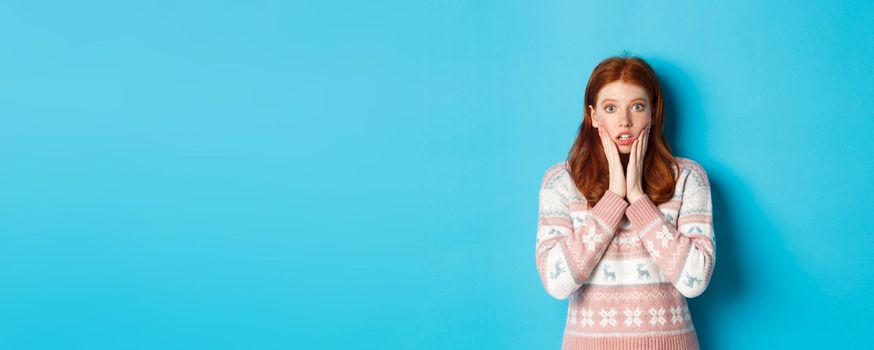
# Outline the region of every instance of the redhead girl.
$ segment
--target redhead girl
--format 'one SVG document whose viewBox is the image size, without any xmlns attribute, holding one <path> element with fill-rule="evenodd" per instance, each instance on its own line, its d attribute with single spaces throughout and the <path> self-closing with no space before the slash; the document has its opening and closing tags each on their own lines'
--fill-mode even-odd
<svg viewBox="0 0 874 350">
<path fill-rule="evenodd" d="M 535 252 L 537 269 L 546 292 L 557 300 L 569 299 L 562 349 L 698 349 L 699 343 L 686 300 L 701 295 L 710 282 L 715 262 L 715 238 L 713 230 L 710 182 L 703 167 L 691 159 L 674 156 L 663 135 L 664 102 L 655 72 L 643 59 L 623 56 L 604 59 L 592 72 L 585 91 L 585 111 L 578 135 L 565 160 L 549 167 L 543 177 L 539 194 L 539 210 Z"/>
</svg>

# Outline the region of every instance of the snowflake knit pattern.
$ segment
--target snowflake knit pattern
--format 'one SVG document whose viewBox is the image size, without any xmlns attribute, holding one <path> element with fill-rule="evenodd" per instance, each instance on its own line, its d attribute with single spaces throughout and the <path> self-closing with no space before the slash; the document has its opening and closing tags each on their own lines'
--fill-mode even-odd
<svg viewBox="0 0 874 350">
<path fill-rule="evenodd" d="M 686 299 L 701 295 L 709 283 L 715 263 L 715 237 L 713 232 L 711 195 L 709 179 L 701 165 L 687 158 L 675 157 L 680 167 L 680 174 L 672 200 L 657 206 L 645 195 L 632 204 L 609 190 L 592 208 L 576 188 L 570 175 L 566 161 L 551 166 L 544 174 L 539 194 L 539 213 L 535 249 L 537 270 L 544 288 L 550 296 L 560 300 L 569 299 L 567 319 L 563 335 L 562 349 L 665 349 L 680 350 L 699 349 L 699 344 Z"/>
</svg>

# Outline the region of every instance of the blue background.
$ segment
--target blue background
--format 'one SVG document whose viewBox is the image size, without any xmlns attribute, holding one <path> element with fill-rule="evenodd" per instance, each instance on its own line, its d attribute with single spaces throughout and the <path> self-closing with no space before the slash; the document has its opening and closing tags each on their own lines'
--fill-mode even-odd
<svg viewBox="0 0 874 350">
<path fill-rule="evenodd" d="M 696 2 L 550 2 L 478 1 L 310 2 L 254 1 L 32 2 L 6 1 L 0 5 L 0 345 L 9 349 L 326 349 L 351 347 L 405 349 L 558 349 L 568 302 L 552 299 L 541 286 L 534 262 L 538 186 L 546 168 L 564 159 L 581 119 L 583 91 L 590 72 L 600 60 L 627 50 L 649 61 L 662 79 L 668 105 L 668 136 L 676 154 L 696 160 L 707 169 L 713 188 L 718 253 L 714 279 L 705 294 L 689 302 L 704 349 L 770 349 L 778 346 L 872 348 L 872 237 L 874 122 L 872 98 L 874 10 L 870 1 L 735 1 L 721 5 Z"/>
</svg>

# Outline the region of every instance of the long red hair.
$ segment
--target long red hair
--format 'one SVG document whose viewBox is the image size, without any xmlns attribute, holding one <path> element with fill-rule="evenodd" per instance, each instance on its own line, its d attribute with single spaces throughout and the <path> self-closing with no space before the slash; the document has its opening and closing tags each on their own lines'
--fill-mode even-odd
<svg viewBox="0 0 874 350">
<path fill-rule="evenodd" d="M 576 139 L 568 154 L 569 171 L 577 188 L 586 199 L 590 207 L 594 207 L 609 187 L 609 172 L 607 160 L 596 128 L 592 127 L 589 105 L 596 106 L 597 94 L 604 85 L 619 80 L 639 86 L 647 92 L 650 98 L 652 107 L 650 135 L 644 159 L 644 166 L 642 182 L 642 190 L 656 205 L 669 201 L 673 195 L 679 171 L 679 167 L 663 134 L 664 116 L 663 99 L 655 72 L 643 59 L 627 55 L 610 57 L 604 60 L 597 65 L 590 76 L 585 92 L 584 117 Z"/>
</svg>

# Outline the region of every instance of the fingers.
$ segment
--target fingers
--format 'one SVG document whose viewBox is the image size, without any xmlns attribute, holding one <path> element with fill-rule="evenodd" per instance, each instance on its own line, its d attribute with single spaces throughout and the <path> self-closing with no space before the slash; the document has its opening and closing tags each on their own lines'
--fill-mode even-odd
<svg viewBox="0 0 874 350">
<path fill-rule="evenodd" d="M 647 129 L 643 129 L 638 138 L 634 142 L 632 146 L 631 155 L 631 159 L 638 160 L 642 161 L 646 147 L 647 143 L 648 131 Z M 638 162 L 634 162 L 633 164 L 637 165 Z"/>
<path fill-rule="evenodd" d="M 649 134 L 650 136 L 651 125 L 645 129 L 641 138 L 641 142 L 638 148 L 637 156 L 638 162 L 638 170 L 642 172 L 643 168 L 643 160 L 645 156 L 648 144 Z"/>
<path fill-rule="evenodd" d="M 635 143 L 637 144 L 637 146 L 634 152 L 636 161 L 637 160 L 641 160 L 643 155 L 643 148 L 645 147 L 646 141 L 646 131 L 645 129 L 642 133 L 641 137 L 637 139 Z M 638 162 L 634 162 L 635 166 L 639 169 Z"/>
<path fill-rule="evenodd" d="M 644 133 L 642 147 L 640 155 L 641 159 L 643 157 L 646 151 L 648 143 L 648 141 L 651 129 L 651 125 L 649 126 L 648 126 Z"/>
<path fill-rule="evenodd" d="M 618 158 L 618 154 L 616 154 L 618 151 L 610 138 L 607 132 L 602 129 L 604 128 L 598 128 L 599 135 L 601 139 L 603 148 L 606 156 L 608 160 L 611 164 Z"/>
<path fill-rule="evenodd" d="M 631 150 L 629 154 L 629 158 L 627 166 L 625 182 L 626 182 L 626 192 L 629 193 L 634 189 L 634 185 L 638 176 L 638 162 L 637 158 L 640 142 L 640 138 L 636 138 L 633 142 L 631 146 Z"/>
</svg>

